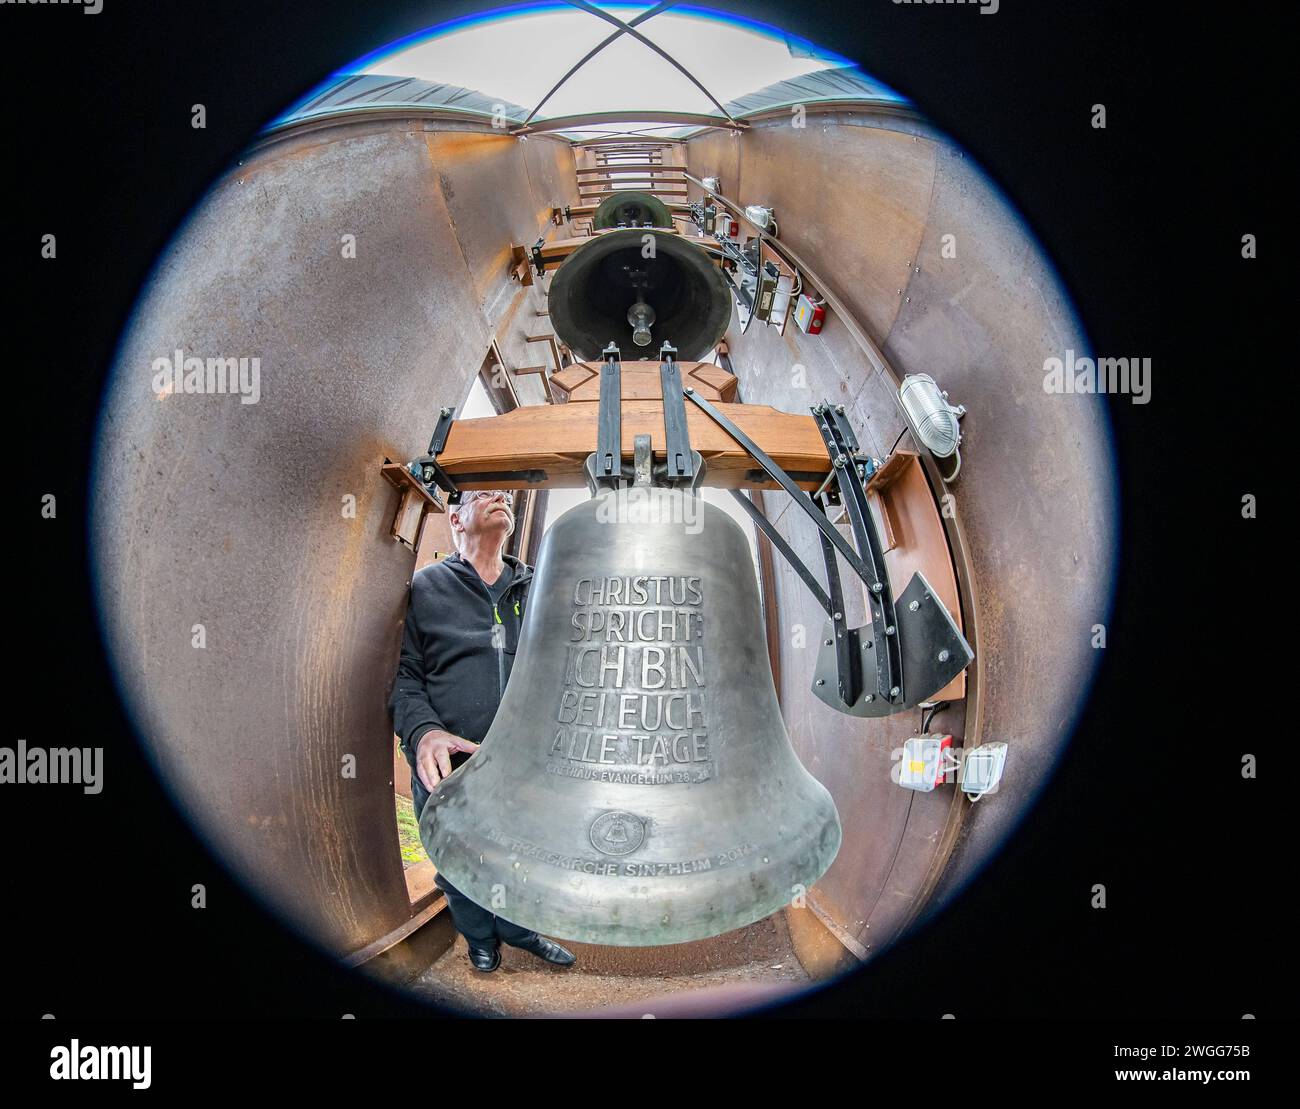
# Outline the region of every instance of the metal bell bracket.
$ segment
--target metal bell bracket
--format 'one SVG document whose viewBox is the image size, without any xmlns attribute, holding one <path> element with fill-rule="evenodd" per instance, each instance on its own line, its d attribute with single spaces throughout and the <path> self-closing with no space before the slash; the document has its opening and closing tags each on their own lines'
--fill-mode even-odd
<svg viewBox="0 0 1300 1109">
<path fill-rule="evenodd" d="M 437 462 L 437 457 L 443 450 L 454 418 L 455 408 L 442 407 L 425 456 L 414 460 L 408 464 L 409 471 L 427 487 L 436 485 L 448 494 L 448 503 L 457 503 L 460 491 L 456 483 Z"/>
<path fill-rule="evenodd" d="M 617 488 L 623 480 L 621 453 L 621 354 L 616 344 L 612 340 L 604 349 L 600 385 L 598 419 L 597 449 L 594 458 L 594 476 L 597 487 Z"/>
<path fill-rule="evenodd" d="M 623 466 L 623 473 L 633 486 L 647 487 L 653 485 L 664 486 L 678 484 L 666 480 L 666 468 L 664 463 L 654 464 L 650 435 L 637 435 L 634 444 L 634 459 L 631 467 Z M 620 488 L 619 486 L 600 480 L 596 474 L 597 455 L 593 453 L 586 458 L 585 472 L 589 490 L 594 497 L 605 490 Z M 695 493 L 702 482 L 705 471 L 705 462 L 698 452 L 691 451 L 695 474 L 688 484 L 679 486 Z"/>
<path fill-rule="evenodd" d="M 858 469 L 858 443 L 841 409 L 826 403 L 812 408 L 832 463 L 831 473 L 819 492 L 820 506 L 740 428 L 689 387 L 684 394 L 737 442 L 804 511 L 819 529 L 828 585 L 826 591 L 777 530 L 745 495 L 733 489 L 732 494 L 808 587 L 828 617 L 819 652 L 813 691 L 825 704 L 843 713 L 864 717 L 887 716 L 906 710 L 932 697 L 973 661 L 974 654 L 949 613 L 920 573 L 915 574 L 896 606 L 881 544 Z M 841 555 L 867 587 L 871 627 L 847 628 L 836 554 Z M 846 510 L 858 550 L 852 547 L 827 516 L 827 488 L 833 481 Z M 874 681 L 866 682 L 863 675 L 875 673 Z"/>
<path fill-rule="evenodd" d="M 637 451 L 630 469 L 622 462 L 621 387 L 621 352 L 612 340 L 602 352 L 604 361 L 601 371 L 596 452 L 587 459 L 588 483 L 594 494 L 605 488 L 617 488 L 628 482 L 697 488 L 703 478 L 704 466 L 701 456 L 691 448 L 684 404 L 684 393 L 676 348 L 666 342 L 661 345 L 660 377 L 665 429 L 665 463 L 651 466 L 648 437 L 637 436 Z M 648 474 L 650 481 L 640 480 Z"/>
<path fill-rule="evenodd" d="M 435 485 L 447 493 L 447 504 L 459 504 L 461 493 L 460 484 L 468 486 L 484 482 L 499 484 L 504 480 L 526 484 L 540 484 L 546 480 L 546 472 L 540 469 L 458 473 L 455 479 L 444 470 L 437 460 L 437 456 L 443 451 L 454 420 L 455 409 L 443 407 L 429 445 L 427 454 L 409 463 L 407 469 L 428 488 Z"/>
<path fill-rule="evenodd" d="M 684 405 L 684 395 L 680 369 L 676 356 L 676 348 L 666 342 L 661 345 L 660 375 L 665 433 L 666 465 L 666 478 L 670 484 L 689 482 L 694 486 L 695 470 L 694 459 L 698 457 L 691 449 Z"/>
</svg>

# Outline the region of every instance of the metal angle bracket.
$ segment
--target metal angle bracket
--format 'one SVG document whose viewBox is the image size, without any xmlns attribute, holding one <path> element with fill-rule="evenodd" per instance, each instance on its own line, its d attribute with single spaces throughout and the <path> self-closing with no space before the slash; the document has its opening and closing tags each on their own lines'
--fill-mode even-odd
<svg viewBox="0 0 1300 1109">
<path fill-rule="evenodd" d="M 667 479 L 665 463 L 654 464 L 648 436 L 636 436 L 632 463 L 622 465 L 623 486 L 630 484 L 637 487 L 632 493 L 638 493 L 646 486 L 668 486 L 688 489 L 692 494 L 697 492 L 703 480 L 706 468 L 702 456 L 696 451 L 691 452 L 693 475 L 687 486 Z M 623 495 L 627 490 L 609 482 L 601 481 L 596 472 L 597 454 L 587 455 L 584 465 L 584 471 L 589 491 L 593 497 L 612 490 Z"/>
<path fill-rule="evenodd" d="M 437 457 L 443 450 L 452 425 L 454 421 L 455 409 L 443 406 L 440 410 L 439 417 L 430 441 L 426 455 L 409 463 L 407 468 L 426 488 L 435 485 L 448 494 L 447 504 L 459 503 L 460 490 L 455 481 L 438 463 Z"/>
<path fill-rule="evenodd" d="M 439 417 L 429 444 L 428 454 L 435 457 L 440 454 L 445 447 L 447 437 L 454 419 L 455 409 L 448 407 L 441 407 Z"/>
<path fill-rule="evenodd" d="M 826 620 L 816 666 L 813 693 L 831 708 L 856 717 L 883 717 L 907 710 L 930 700 L 974 660 L 974 653 L 943 603 L 920 572 L 916 572 L 898 600 L 897 640 L 902 650 L 902 665 L 908 676 L 908 685 L 900 703 L 885 701 L 868 689 L 847 708 L 840 700 L 837 687 L 839 667 L 836 647 L 827 644 L 834 641 L 833 621 Z M 876 643 L 870 626 L 855 629 L 863 670 L 869 673 L 876 667 Z"/>
</svg>

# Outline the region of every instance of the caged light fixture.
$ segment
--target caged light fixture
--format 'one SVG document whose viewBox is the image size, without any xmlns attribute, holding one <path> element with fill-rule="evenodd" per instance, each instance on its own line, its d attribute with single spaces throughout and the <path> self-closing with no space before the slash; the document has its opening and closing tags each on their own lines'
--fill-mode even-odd
<svg viewBox="0 0 1300 1109">
<path fill-rule="evenodd" d="M 911 430 L 916 439 L 937 458 L 956 457 L 956 466 L 950 475 L 943 475 L 945 483 L 954 481 L 961 470 L 961 460 L 958 448 L 961 440 L 960 418 L 966 414 L 965 406 L 953 406 L 948 401 L 948 394 L 940 390 L 933 378 L 925 374 L 906 375 L 899 388 L 898 401 Z"/>
</svg>

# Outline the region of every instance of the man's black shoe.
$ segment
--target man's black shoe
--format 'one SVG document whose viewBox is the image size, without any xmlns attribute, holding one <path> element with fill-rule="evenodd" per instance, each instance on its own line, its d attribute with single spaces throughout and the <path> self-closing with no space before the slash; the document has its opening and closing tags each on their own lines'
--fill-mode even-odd
<svg viewBox="0 0 1300 1109">
<path fill-rule="evenodd" d="M 559 944 L 535 933 L 532 939 L 525 942 L 514 945 L 539 957 L 548 962 L 558 966 L 570 966 L 576 961 L 576 957 L 569 951 Z"/>
<path fill-rule="evenodd" d="M 499 967 L 501 960 L 499 946 L 482 946 L 472 943 L 468 944 L 469 959 L 474 968 L 482 972 L 491 972 Z"/>
</svg>

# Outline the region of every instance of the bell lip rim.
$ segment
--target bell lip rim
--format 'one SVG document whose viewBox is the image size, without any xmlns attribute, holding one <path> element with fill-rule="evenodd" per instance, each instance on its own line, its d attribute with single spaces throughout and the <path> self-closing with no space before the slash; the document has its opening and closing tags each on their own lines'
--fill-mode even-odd
<svg viewBox="0 0 1300 1109">
<path fill-rule="evenodd" d="M 529 919 L 510 917 L 511 922 L 557 939 L 599 946 L 634 948 L 669 946 L 706 940 L 747 927 L 792 906 L 791 899 L 771 904 L 759 902 L 764 907 L 753 915 L 728 921 L 723 927 L 694 932 L 676 939 L 648 938 L 654 929 L 650 927 L 635 928 L 633 936 L 591 938 L 591 934 L 572 934 L 555 926 L 564 923 L 549 914 L 538 916 L 527 914 Z M 815 873 L 794 883 L 803 887 L 806 894 L 827 873 L 838 857 L 843 845 L 843 826 L 837 810 L 832 801 L 828 820 L 825 825 L 834 829 L 834 844 L 823 865 L 814 865 Z M 439 874 L 443 874 L 461 892 L 473 900 L 472 892 L 465 887 L 474 883 L 467 879 L 458 879 L 452 871 L 458 859 L 452 859 L 452 870 L 435 864 Z M 755 869 L 736 868 L 733 872 L 740 876 L 754 873 Z M 472 847 L 459 852 L 460 858 L 473 853 Z M 737 885 L 743 884 L 743 877 L 738 877 Z M 644 938 L 635 938 L 635 933 L 640 933 Z M 495 848 L 500 851 L 502 845 L 494 844 Z M 462 838 L 461 847 L 468 847 Z M 765 864 L 763 869 L 770 869 L 770 864 Z"/>
</svg>

